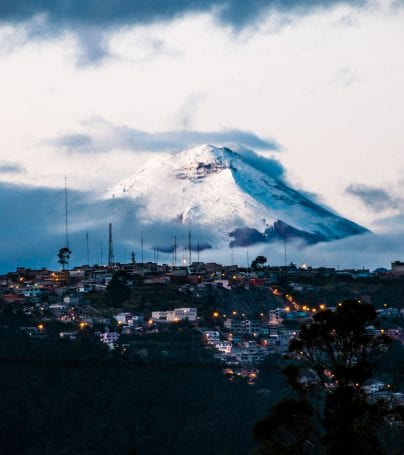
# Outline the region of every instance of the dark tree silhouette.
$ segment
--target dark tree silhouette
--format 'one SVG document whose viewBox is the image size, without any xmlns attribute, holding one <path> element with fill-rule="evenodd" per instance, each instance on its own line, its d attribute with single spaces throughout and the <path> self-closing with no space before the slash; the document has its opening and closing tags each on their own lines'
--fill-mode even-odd
<svg viewBox="0 0 404 455">
<path fill-rule="evenodd" d="M 267 262 L 267 258 L 265 256 L 259 255 L 253 260 L 251 264 L 251 268 L 254 270 L 258 270 L 259 269 Z"/>
<path fill-rule="evenodd" d="M 58 261 L 61 265 L 62 266 L 62 270 L 65 270 L 65 266 L 68 264 L 71 253 L 71 251 L 68 247 L 64 247 L 60 249 L 58 253 Z"/>
<path fill-rule="evenodd" d="M 106 295 L 107 303 L 112 306 L 118 306 L 122 304 L 125 300 L 129 299 L 131 295 L 131 291 L 132 279 L 125 271 L 119 270 L 113 274 L 112 278 L 107 287 L 107 291 Z"/>
<path fill-rule="evenodd" d="M 361 386 L 373 376 L 374 368 L 390 347 L 392 340 L 383 334 L 371 335 L 367 327 L 376 320 L 376 312 L 373 306 L 354 300 L 347 300 L 338 306 L 336 311 L 327 310 L 316 314 L 312 323 L 302 325 L 298 338 L 291 341 L 289 348 L 294 357 L 294 362 L 283 370 L 294 395 L 275 405 L 267 417 L 256 424 L 254 432 L 255 438 L 260 444 L 260 454 L 314 454 L 321 453 L 330 454 L 353 453 L 357 455 L 374 455 L 386 453 L 380 438 L 380 432 L 384 431 L 399 434 L 402 423 L 402 410 L 392 402 L 386 399 L 370 400 Z"/>
</svg>

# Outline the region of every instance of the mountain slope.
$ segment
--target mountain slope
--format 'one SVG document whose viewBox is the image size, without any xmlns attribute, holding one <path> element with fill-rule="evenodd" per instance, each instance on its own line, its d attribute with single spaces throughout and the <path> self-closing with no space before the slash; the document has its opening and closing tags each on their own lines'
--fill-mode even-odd
<svg viewBox="0 0 404 455">
<path fill-rule="evenodd" d="M 143 206 L 139 214 L 141 223 L 177 221 L 185 225 L 201 227 L 214 231 L 219 239 L 227 241 L 233 236 L 233 245 L 247 245 L 252 243 L 270 241 L 279 238 L 302 238 L 308 243 L 316 243 L 320 241 L 329 241 L 366 232 L 366 229 L 327 210 L 286 185 L 281 179 L 272 176 L 251 165 L 239 154 L 227 148 L 218 148 L 209 144 L 172 155 L 162 154 L 151 158 L 143 168 L 108 192 L 108 197 L 127 197 L 135 200 Z"/>
</svg>

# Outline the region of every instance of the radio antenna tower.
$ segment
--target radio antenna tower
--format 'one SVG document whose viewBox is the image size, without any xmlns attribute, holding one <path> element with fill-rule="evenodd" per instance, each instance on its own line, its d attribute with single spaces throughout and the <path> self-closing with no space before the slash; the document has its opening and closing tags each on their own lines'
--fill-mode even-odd
<svg viewBox="0 0 404 455">
<path fill-rule="evenodd" d="M 112 233 L 112 223 L 109 223 L 109 248 L 108 261 L 108 265 L 113 267 L 114 263 L 113 242 Z"/>
<path fill-rule="evenodd" d="M 174 240 L 173 255 L 173 266 L 176 267 L 177 261 L 177 240 L 176 236 L 174 236 Z"/>
<path fill-rule="evenodd" d="M 142 264 L 144 264 L 144 246 L 143 231 L 141 234 L 141 256 Z"/>
<path fill-rule="evenodd" d="M 87 259 L 87 263 L 88 267 L 90 265 L 89 250 L 89 235 L 87 230 L 86 233 L 86 247 Z"/>
<path fill-rule="evenodd" d="M 284 264 L 286 268 L 287 266 L 287 243 L 286 232 L 284 232 Z"/>
<path fill-rule="evenodd" d="M 188 241 L 189 257 L 189 267 L 191 267 L 192 261 L 192 257 L 191 240 L 191 230 L 189 230 Z"/>
<path fill-rule="evenodd" d="M 65 241 L 67 249 L 69 247 L 68 228 L 68 208 L 67 189 L 67 178 L 66 176 L 64 177 L 65 181 L 65 187 L 64 191 L 65 199 Z"/>
</svg>

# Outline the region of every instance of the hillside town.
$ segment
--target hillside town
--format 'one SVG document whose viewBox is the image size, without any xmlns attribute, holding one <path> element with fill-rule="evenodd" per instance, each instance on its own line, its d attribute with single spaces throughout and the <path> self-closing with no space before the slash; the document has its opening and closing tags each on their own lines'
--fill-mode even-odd
<svg viewBox="0 0 404 455">
<path fill-rule="evenodd" d="M 250 385 L 254 383 L 262 363 L 272 354 L 287 355 L 290 341 L 299 334 L 299 327 L 302 322 L 309 322 L 317 312 L 336 309 L 339 303 L 333 304 L 330 297 L 314 298 L 317 286 L 312 279 L 348 283 L 351 287 L 360 281 L 369 287 L 369 283 L 400 283 L 404 275 L 404 263 L 393 261 L 391 270 L 338 270 L 331 268 L 312 268 L 306 265 L 299 267 L 293 264 L 285 267 L 265 266 L 266 258 L 258 257 L 251 269 L 214 263 L 195 262 L 189 267 L 176 267 L 152 262 L 74 267 L 70 270 L 58 270 L 19 268 L 0 277 L 0 296 L 2 304 L 10 306 L 35 322 L 32 326 L 20 326 L 21 333 L 31 337 L 46 338 L 48 323 L 56 321 L 59 325 L 58 337 L 74 341 L 83 330 L 91 334 L 111 350 L 126 350 L 132 337 L 164 333 L 171 326 L 189 324 L 200 334 L 199 340 L 223 366 L 223 371 L 231 381 L 236 376 L 244 376 Z M 128 302 L 122 301 L 110 306 L 97 305 L 98 300 L 113 288 L 114 278 L 119 287 L 141 291 L 149 289 L 158 294 L 169 288 L 186 306 L 168 307 L 163 297 L 148 308 L 132 308 Z M 380 327 L 368 326 L 369 334 L 383 333 L 404 344 L 404 308 L 400 301 L 396 304 L 383 301 L 376 304 Z M 244 305 L 233 298 L 241 293 L 247 293 L 257 300 L 250 305 Z M 388 389 L 380 380 L 366 386 L 374 393 L 385 393 Z M 351 297 L 370 301 L 373 297 L 356 291 Z"/>
</svg>

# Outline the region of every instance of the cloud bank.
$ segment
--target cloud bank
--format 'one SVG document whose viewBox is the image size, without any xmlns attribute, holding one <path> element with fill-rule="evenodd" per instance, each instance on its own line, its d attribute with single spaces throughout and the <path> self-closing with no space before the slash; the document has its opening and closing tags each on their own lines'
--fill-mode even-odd
<svg viewBox="0 0 404 455">
<path fill-rule="evenodd" d="M 374 211 L 381 211 L 387 209 L 396 209 L 400 207 L 400 201 L 389 193 L 386 189 L 360 184 L 352 184 L 346 189 L 347 193 L 357 197 L 361 200 L 363 204 L 369 208 Z"/>
<path fill-rule="evenodd" d="M 167 252 L 166 261 L 171 262 L 171 253 L 174 236 L 177 236 L 178 252 L 179 261 L 188 240 L 188 228 L 178 223 L 157 223 L 142 225 L 139 221 L 137 213 L 141 208 L 135 201 L 121 198 L 100 200 L 92 193 L 88 192 L 68 191 L 69 219 L 69 245 L 72 251 L 71 265 L 82 265 L 87 262 L 86 245 L 86 232 L 89 232 L 90 256 L 90 263 L 106 263 L 108 248 L 108 222 L 113 223 L 114 252 L 116 262 L 129 261 L 130 252 L 134 250 L 139 261 L 141 256 L 140 247 L 140 239 L 143 234 L 145 247 L 144 256 L 145 260 L 153 260 L 153 247 Z M 63 189 L 36 188 L 0 183 L 0 233 L 0 274 L 12 270 L 19 266 L 32 267 L 50 267 L 58 269 L 57 258 L 57 251 L 65 245 L 65 210 Z M 208 248 L 217 241 L 214 235 L 206 229 L 193 229 L 192 233 L 194 246 L 199 242 L 201 250 Z M 161 251 L 160 260 L 165 255 Z"/>
<path fill-rule="evenodd" d="M 207 143 L 211 143 L 220 146 L 225 146 L 233 144 L 237 144 L 257 150 L 280 151 L 280 146 L 276 141 L 264 139 L 251 132 L 235 129 L 227 129 L 220 131 L 196 131 L 182 130 L 152 133 L 127 126 L 114 125 L 101 119 L 87 122 L 87 126 L 95 131 L 85 134 L 66 134 L 46 141 L 49 145 L 66 149 L 72 152 L 84 153 L 93 152 L 105 152 L 116 149 L 147 152 L 171 152 L 185 149 Z M 257 165 L 259 160 L 257 156 Z"/>
<path fill-rule="evenodd" d="M 326 7 L 341 3 L 359 4 L 363 2 L 352 0 L 348 1 L 334 0 L 199 0 L 122 0 L 118 2 L 114 0 L 41 0 L 13 0 L 0 2 L 0 18 L 6 21 L 21 21 L 29 19 L 36 15 L 45 14 L 49 17 L 50 21 L 71 25 L 75 24 L 106 25 L 115 26 L 121 24 L 147 23 L 157 21 L 166 21 L 180 15 L 216 10 L 220 19 L 225 22 L 237 27 L 242 26 L 256 19 L 262 11 L 271 8 L 275 8 L 279 10 L 296 10 L 302 13 L 316 7 Z"/>
<path fill-rule="evenodd" d="M 140 237 L 144 237 L 144 257 L 146 261 L 155 258 L 153 249 L 159 249 L 159 262 L 172 263 L 172 243 L 176 235 L 178 248 L 177 253 L 178 263 L 185 257 L 185 249 L 188 245 L 188 227 L 176 222 L 143 224 L 139 220 L 142 207 L 135 201 L 122 198 L 99 200 L 94 193 L 69 191 L 69 244 L 72 250 L 71 267 L 87 263 L 86 244 L 86 232 L 89 233 L 90 264 L 107 263 L 108 239 L 108 222 L 113 223 L 114 254 L 117 262 L 129 261 L 130 253 L 134 251 L 139 262 L 141 257 Z M 20 266 L 33 267 L 50 267 L 58 270 L 57 252 L 65 243 L 64 189 L 35 188 L 1 183 L 0 188 L 0 211 L 2 215 L 0 222 L 0 274 Z M 365 267 L 375 268 L 380 266 L 388 267 L 391 261 L 404 256 L 404 245 L 401 240 L 404 233 L 397 230 L 393 233 L 361 235 L 328 243 L 322 243 L 305 247 L 299 241 L 287 243 L 287 262 L 306 263 L 316 266 Z M 200 257 L 202 261 L 216 261 L 229 264 L 232 258 L 241 266 L 245 265 L 247 252 L 250 259 L 259 254 L 266 255 L 270 264 L 281 266 L 284 262 L 284 243 L 258 244 L 243 248 L 220 247 L 220 242 L 210 230 L 192 228 L 192 242 L 195 261 L 197 245 L 200 244 Z"/>
</svg>

